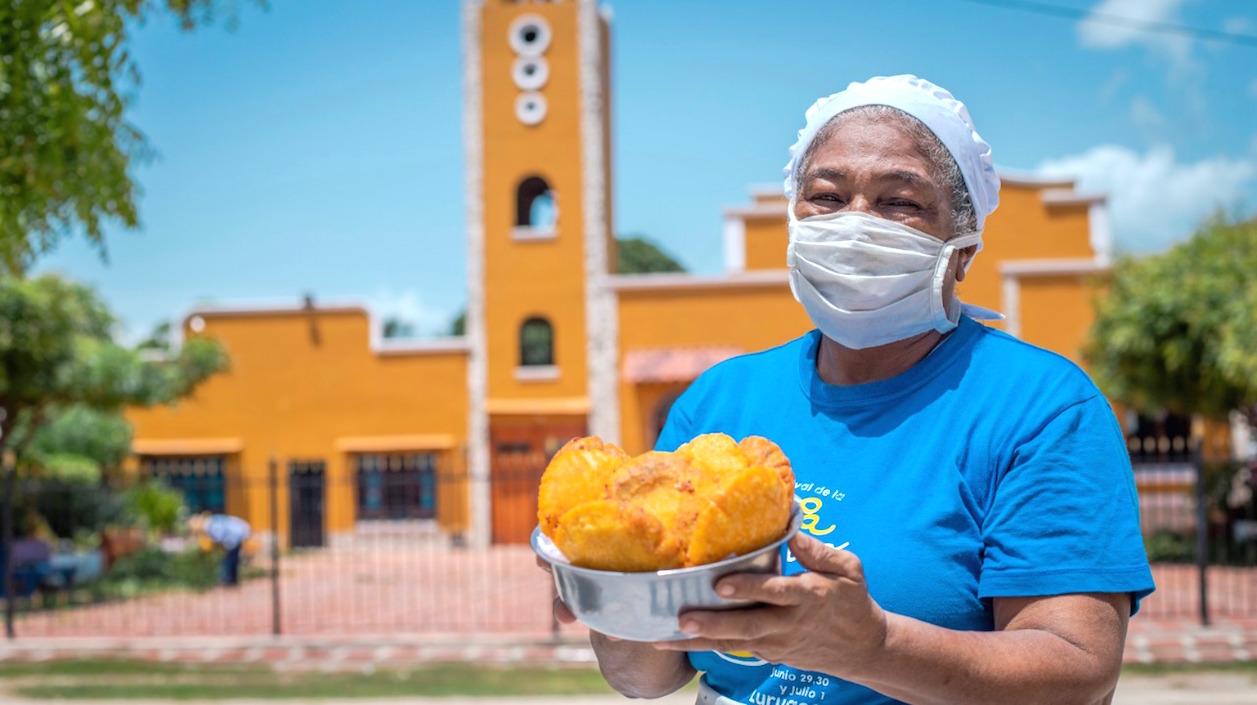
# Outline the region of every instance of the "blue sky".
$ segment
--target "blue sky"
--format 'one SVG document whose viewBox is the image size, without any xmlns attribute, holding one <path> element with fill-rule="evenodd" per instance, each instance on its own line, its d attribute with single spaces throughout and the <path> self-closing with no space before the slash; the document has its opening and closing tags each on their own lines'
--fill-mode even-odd
<svg viewBox="0 0 1257 705">
<path fill-rule="evenodd" d="M 804 111 L 815 99 L 875 74 L 916 73 L 946 87 L 966 103 L 1002 170 L 1078 176 L 1082 190 L 1107 192 L 1118 247 L 1137 253 L 1164 250 L 1220 205 L 1247 214 L 1257 209 L 1257 47 L 1064 19 L 962 0 L 691 0 L 621 0 L 613 9 L 613 166 L 616 233 L 647 235 L 697 273 L 721 271 L 721 208 L 746 202 L 748 187 L 776 183 Z M 70 239 L 39 261 L 35 271 L 57 271 L 97 287 L 132 339 L 200 304 L 297 303 L 301 296 L 369 302 L 378 314 L 405 317 L 425 336 L 442 331 L 465 302 L 460 1 L 456 0 L 271 0 L 267 11 L 240 0 L 237 28 L 214 26 L 186 34 L 162 18 L 137 29 L 132 50 L 144 77 L 129 117 L 149 138 L 159 157 L 137 168 L 142 228 L 107 230 L 108 263 L 81 239 Z M 1249 0 L 1043 0 L 1056 6 L 1257 36 L 1257 5 Z"/>
</svg>

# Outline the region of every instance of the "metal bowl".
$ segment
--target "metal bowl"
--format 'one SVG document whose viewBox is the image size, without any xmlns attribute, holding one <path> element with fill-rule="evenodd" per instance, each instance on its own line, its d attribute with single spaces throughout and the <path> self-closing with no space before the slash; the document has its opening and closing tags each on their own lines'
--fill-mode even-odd
<svg viewBox="0 0 1257 705">
<path fill-rule="evenodd" d="M 593 630 L 623 639 L 637 641 L 672 641 L 693 638 L 679 630 L 679 613 L 689 609 L 723 610 L 750 606 L 752 601 L 723 599 L 714 592 L 714 584 L 719 578 L 732 573 L 779 573 L 780 547 L 799 530 L 802 514 L 796 501 L 792 510 L 788 529 L 783 537 L 751 553 L 696 567 L 647 572 L 622 572 L 598 570 L 571 565 L 538 526 L 532 533 L 531 544 L 536 554 L 550 565 L 559 597 L 579 620 Z"/>
</svg>

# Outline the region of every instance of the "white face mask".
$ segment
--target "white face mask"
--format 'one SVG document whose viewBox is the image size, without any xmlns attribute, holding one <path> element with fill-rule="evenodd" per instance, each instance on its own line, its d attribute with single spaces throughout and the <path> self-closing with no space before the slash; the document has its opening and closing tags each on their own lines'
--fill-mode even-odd
<svg viewBox="0 0 1257 705">
<path fill-rule="evenodd" d="M 963 306 L 954 295 L 944 304 L 943 289 L 953 252 L 980 242 L 980 232 L 969 233 L 944 241 L 908 226 L 859 212 L 842 212 L 797 219 L 790 204 L 788 257 L 791 291 L 823 334 L 847 348 L 864 349 L 903 340 L 934 329 L 942 334 L 955 328 L 962 312 L 978 318 L 1003 318 L 1000 314 L 979 307 Z"/>
</svg>

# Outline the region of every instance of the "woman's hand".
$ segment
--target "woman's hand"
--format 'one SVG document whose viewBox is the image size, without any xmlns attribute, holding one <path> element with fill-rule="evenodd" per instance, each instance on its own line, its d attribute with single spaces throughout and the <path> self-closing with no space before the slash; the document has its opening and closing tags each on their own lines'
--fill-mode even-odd
<svg viewBox="0 0 1257 705">
<path fill-rule="evenodd" d="M 808 572 L 787 576 L 763 575 L 747 573 L 728 576 L 717 582 L 716 591 L 723 597 L 752 600 L 764 605 L 746 610 L 685 612 L 680 619 L 681 631 L 699 636 L 694 640 L 656 643 L 655 647 L 662 650 L 693 651 L 749 652 L 767 661 L 851 679 L 875 661 L 887 640 L 887 616 L 868 593 L 860 560 L 852 553 L 831 547 L 805 534 L 798 534 L 788 543 L 793 555 Z"/>
</svg>

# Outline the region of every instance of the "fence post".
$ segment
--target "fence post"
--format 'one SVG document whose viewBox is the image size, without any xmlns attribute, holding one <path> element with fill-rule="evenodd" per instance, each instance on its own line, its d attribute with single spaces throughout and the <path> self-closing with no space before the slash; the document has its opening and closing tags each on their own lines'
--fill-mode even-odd
<svg viewBox="0 0 1257 705">
<path fill-rule="evenodd" d="M 15 639 L 14 621 L 15 613 L 15 585 L 12 562 L 14 533 L 13 508 L 15 461 L 14 452 L 5 450 L 0 458 L 3 468 L 4 495 L 0 511 L 3 515 L 3 580 L 5 600 L 5 636 L 10 641 Z"/>
<path fill-rule="evenodd" d="M 270 522 L 272 531 L 271 552 L 271 586 L 272 632 L 274 636 L 282 635 L 279 571 L 280 552 L 279 547 L 280 535 L 278 521 L 278 470 L 277 461 L 273 455 L 268 462 L 268 474 Z"/>
<path fill-rule="evenodd" d="M 1207 496 L 1205 485 L 1205 467 L 1202 450 L 1203 442 L 1198 438 L 1192 453 L 1196 479 L 1194 491 L 1196 507 L 1196 528 L 1195 537 L 1198 580 L 1200 622 L 1203 627 L 1210 624 L 1208 601 L 1208 518 Z"/>
</svg>

